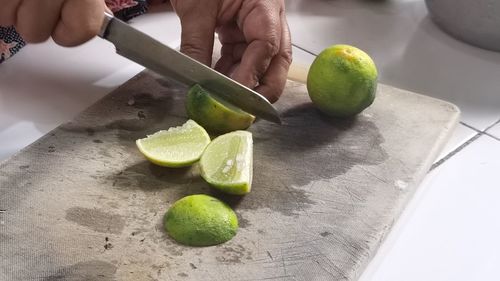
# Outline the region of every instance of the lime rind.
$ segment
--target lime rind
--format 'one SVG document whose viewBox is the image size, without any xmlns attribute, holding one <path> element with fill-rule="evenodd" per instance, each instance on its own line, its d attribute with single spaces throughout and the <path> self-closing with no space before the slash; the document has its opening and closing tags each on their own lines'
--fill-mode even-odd
<svg viewBox="0 0 500 281">
<path fill-rule="evenodd" d="M 179 243 L 191 246 L 210 246 L 220 244 L 228 241 L 236 235 L 238 228 L 238 220 L 236 215 L 232 209 L 225 203 L 213 197 L 202 194 L 197 194 L 184 197 L 173 204 L 165 215 L 164 222 L 165 229 L 170 236 Z"/>
<path fill-rule="evenodd" d="M 150 161 L 155 164 L 162 166 L 175 168 L 179 167 L 183 167 L 191 165 L 199 160 L 205 149 L 210 142 L 210 137 L 203 127 L 202 127 L 193 120 L 189 120 L 181 126 L 159 131 L 142 139 L 136 140 L 136 145 L 143 155 Z"/>
<path fill-rule="evenodd" d="M 237 130 L 243 130 L 248 128 L 254 122 L 255 118 L 254 116 L 227 102 L 217 97 L 199 85 L 197 84 L 189 89 L 186 101 L 186 107 L 187 115 L 209 131 L 213 133 L 225 133 Z"/>
<path fill-rule="evenodd" d="M 374 62 L 367 53 L 355 47 L 347 45 L 333 45 L 323 50 L 316 58 L 313 62 L 309 70 L 307 78 L 307 87 L 309 95 L 312 101 L 319 110 L 328 115 L 334 117 L 351 117 L 361 112 L 372 104 L 376 95 L 378 75 L 377 69 Z"/>
<path fill-rule="evenodd" d="M 242 195 L 250 193 L 253 174 L 253 148 L 252 133 L 245 131 L 235 131 L 218 137 L 213 140 L 207 147 L 200 160 L 201 176 L 213 187 L 226 193 L 238 195 Z"/>
</svg>

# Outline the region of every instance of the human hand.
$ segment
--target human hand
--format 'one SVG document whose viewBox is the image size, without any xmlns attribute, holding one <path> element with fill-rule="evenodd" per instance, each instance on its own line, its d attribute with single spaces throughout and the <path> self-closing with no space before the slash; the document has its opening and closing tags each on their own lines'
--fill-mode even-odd
<svg viewBox="0 0 500 281">
<path fill-rule="evenodd" d="M 193 58 L 207 65 L 211 65 L 214 37 L 216 31 L 222 44 L 221 57 L 214 68 L 246 86 L 256 90 L 272 102 L 277 101 L 285 86 L 287 75 L 292 59 L 290 32 L 286 21 L 284 0 L 171 0 L 172 5 L 180 19 L 182 28 L 181 45 L 181 51 Z"/>
<path fill-rule="evenodd" d="M 98 34 L 103 21 L 105 8 L 104 0 L 9 0 L 1 2 L 0 17 L 0 26 L 15 26 L 16 29 L 26 42 L 33 43 L 38 43 L 46 40 L 51 37 L 58 44 L 64 46 L 73 46 L 81 44 L 89 40 L 93 37 Z"/>
</svg>

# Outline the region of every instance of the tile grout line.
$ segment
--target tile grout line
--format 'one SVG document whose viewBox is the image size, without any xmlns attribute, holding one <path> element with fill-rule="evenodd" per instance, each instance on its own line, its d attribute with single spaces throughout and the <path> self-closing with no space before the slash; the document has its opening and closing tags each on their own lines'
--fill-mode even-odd
<svg viewBox="0 0 500 281">
<path fill-rule="evenodd" d="M 486 132 L 485 131 L 484 135 L 488 136 L 496 140 L 500 141 L 500 138 L 490 134 Z"/>
<path fill-rule="evenodd" d="M 489 130 L 497 125 L 499 125 L 500 123 L 500 119 L 498 120 L 494 123 L 488 127 L 484 130 L 484 134 L 496 140 L 500 141 L 500 138 L 489 133 L 488 130 Z"/>
<path fill-rule="evenodd" d="M 429 172 L 441 165 L 455 155 L 477 139 L 481 136 L 484 135 L 488 136 L 496 140 L 500 141 L 500 138 L 499 138 L 488 133 L 487 131 L 498 124 L 500 124 L 500 119 L 499 119 L 491 125 L 486 128 L 482 131 L 475 128 L 461 121 L 458 123 L 476 132 L 476 135 L 475 135 L 471 138 L 455 149 L 442 158 L 438 161 L 433 164 L 429 170 Z"/>
<path fill-rule="evenodd" d="M 464 126 L 480 134 L 483 134 L 492 138 L 496 140 L 500 141 L 500 138 L 489 133 L 488 130 L 489 130 L 497 125 L 499 125 L 500 123 L 500 119 L 499 119 L 491 125 L 487 127 L 482 131 L 475 128 L 461 121 L 459 123 Z"/>
<path fill-rule="evenodd" d="M 433 170 L 441 165 L 455 155 L 477 139 L 484 134 L 480 133 L 482 132 L 477 132 L 477 130 L 474 130 L 478 133 L 464 143 L 449 153 L 438 161 L 434 163 L 431 167 L 428 172 L 432 171 Z"/>
<path fill-rule="evenodd" d="M 472 137 L 456 148 L 447 154 L 439 160 L 431 165 L 431 166 L 428 171 L 428 173 L 430 172 L 441 165 L 463 149 L 482 135 L 481 131 L 467 124 L 462 121 L 459 121 L 459 124 L 464 126 L 476 132 L 476 134 Z"/>
<path fill-rule="evenodd" d="M 498 120 L 491 125 L 487 127 L 484 131 L 485 132 L 492 128 L 498 124 L 500 124 L 500 119 Z"/>
<path fill-rule="evenodd" d="M 477 133 L 482 133 L 482 131 L 475 128 L 470 125 L 467 124 L 462 121 L 461 121 L 458 123 L 476 132 Z"/>
</svg>

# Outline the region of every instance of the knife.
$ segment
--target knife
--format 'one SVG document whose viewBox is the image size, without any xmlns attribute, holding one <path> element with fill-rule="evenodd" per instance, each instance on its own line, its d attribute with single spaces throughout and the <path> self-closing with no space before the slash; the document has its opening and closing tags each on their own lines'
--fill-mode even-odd
<svg viewBox="0 0 500 281">
<path fill-rule="evenodd" d="M 280 124 L 281 122 L 278 112 L 276 110 L 265 97 L 205 65 L 165 45 L 146 34 L 134 28 L 128 24 L 116 18 L 109 13 L 105 13 L 105 18 L 99 36 L 115 45 L 117 53 L 161 75 L 172 78 L 190 87 L 196 84 L 199 84 L 218 97 L 236 106 L 249 113 L 269 121 Z"/>
</svg>

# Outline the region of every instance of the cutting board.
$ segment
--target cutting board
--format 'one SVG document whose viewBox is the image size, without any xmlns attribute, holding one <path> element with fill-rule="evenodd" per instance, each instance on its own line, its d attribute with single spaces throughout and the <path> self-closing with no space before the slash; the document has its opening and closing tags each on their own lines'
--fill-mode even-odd
<svg viewBox="0 0 500 281">
<path fill-rule="evenodd" d="M 180 125 L 187 120 L 184 106 L 185 88 L 151 74 L 143 72 L 69 122 L 59 127 L 0 165 L 0 280 L 294 280 L 356 280 L 374 254 L 449 136 L 458 119 L 459 111 L 453 104 L 380 84 L 375 104 L 354 119 L 330 119 L 319 113 L 311 103 L 304 84 L 289 81 L 284 94 L 276 106 L 284 120 L 282 126 L 260 120 L 250 128 L 254 141 L 254 179 L 251 193 L 242 197 L 228 196 L 215 192 L 200 178 L 198 166 L 176 169 L 158 167 L 146 161 L 135 146 L 135 140 L 158 130 Z M 183 246 L 176 243 L 164 232 L 162 220 L 170 205 L 184 196 L 199 193 L 211 194 L 230 204 L 239 216 L 240 229 L 234 239 L 222 245 L 200 248 Z"/>
</svg>

